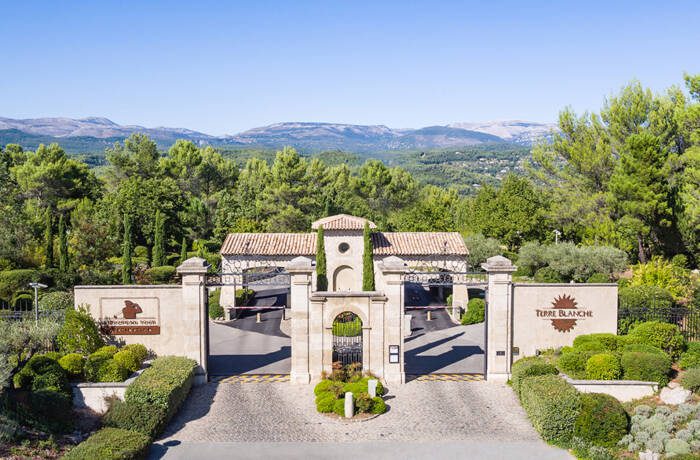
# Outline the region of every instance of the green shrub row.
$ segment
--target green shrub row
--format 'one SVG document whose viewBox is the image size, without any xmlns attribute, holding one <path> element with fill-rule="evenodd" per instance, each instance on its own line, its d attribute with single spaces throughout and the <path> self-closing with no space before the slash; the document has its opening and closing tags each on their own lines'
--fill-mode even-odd
<svg viewBox="0 0 700 460">
<path fill-rule="evenodd" d="M 352 392 L 354 400 L 355 413 L 366 413 L 381 414 L 386 411 L 386 405 L 381 396 L 384 392 L 383 384 L 378 380 L 376 392 L 378 396 L 371 398 L 368 392 L 368 384 L 369 380 L 375 378 L 370 376 L 365 376 L 356 381 L 348 382 L 344 382 L 336 380 L 324 379 L 315 386 L 314 390 L 317 411 L 321 413 L 335 413 L 341 416 L 344 416 L 344 398 L 346 392 Z"/>
<path fill-rule="evenodd" d="M 515 363 L 512 370 L 513 378 L 512 383 L 524 409 L 535 428 L 546 441 L 568 448 L 574 439 L 602 447 L 612 447 L 627 433 L 629 422 L 625 409 L 614 397 L 602 394 L 582 394 L 560 377 L 553 375 L 548 363 L 540 357 L 522 359 Z"/>
<path fill-rule="evenodd" d="M 65 460 L 84 460 L 88 459 L 111 460 L 124 460 L 141 458 L 145 457 L 151 442 L 151 440 L 148 436 L 138 432 L 125 429 L 106 427 L 98 431 L 67 453 L 63 458 Z"/>
<path fill-rule="evenodd" d="M 196 365 L 194 360 L 182 357 L 167 356 L 155 359 L 151 364 L 126 390 L 125 401 L 130 404 L 143 407 L 156 406 L 166 410 L 166 422 L 174 415 L 188 395 L 193 382 Z"/>
</svg>

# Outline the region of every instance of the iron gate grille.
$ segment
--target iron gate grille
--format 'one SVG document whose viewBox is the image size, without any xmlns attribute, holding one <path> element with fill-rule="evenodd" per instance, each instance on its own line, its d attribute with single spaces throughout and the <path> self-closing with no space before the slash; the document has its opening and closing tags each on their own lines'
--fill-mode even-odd
<svg viewBox="0 0 700 460">
<path fill-rule="evenodd" d="M 337 336 L 333 335 L 333 347 L 332 362 L 340 362 L 343 366 L 357 363 L 362 364 L 362 335 L 358 336 L 344 337 L 346 336 Z"/>
</svg>

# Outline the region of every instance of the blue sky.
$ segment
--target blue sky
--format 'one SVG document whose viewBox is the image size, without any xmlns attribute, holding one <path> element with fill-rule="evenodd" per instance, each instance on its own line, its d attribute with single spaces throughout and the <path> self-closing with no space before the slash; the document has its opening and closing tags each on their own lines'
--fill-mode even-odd
<svg viewBox="0 0 700 460">
<path fill-rule="evenodd" d="M 598 110 L 605 97 L 635 78 L 655 90 L 682 83 L 682 72 L 700 73 L 700 2 L 685 1 L 487 2 L 398 2 L 324 1 L 178 2 L 174 1 L 66 2 L 0 0 L 0 54 L 3 66 L 0 75 L 0 116 L 23 118 L 46 116 L 104 116 L 122 124 L 185 127 L 213 134 L 226 134 L 280 121 L 320 121 L 417 127 L 453 122 L 516 119 L 554 122 L 560 109 L 570 104 L 577 111 Z"/>
</svg>

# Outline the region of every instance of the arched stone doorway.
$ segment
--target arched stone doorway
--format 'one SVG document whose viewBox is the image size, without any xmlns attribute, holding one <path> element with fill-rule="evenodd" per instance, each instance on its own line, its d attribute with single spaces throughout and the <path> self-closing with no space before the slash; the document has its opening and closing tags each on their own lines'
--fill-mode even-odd
<svg viewBox="0 0 700 460">
<path fill-rule="evenodd" d="M 344 291 L 349 291 L 353 290 L 354 280 L 354 272 L 352 267 L 344 265 L 337 268 L 334 273 L 333 278 L 333 291 L 337 292 Z"/>
<path fill-rule="evenodd" d="M 335 367 L 336 363 L 345 366 L 355 366 L 361 369 L 363 362 L 363 338 L 362 321 L 358 315 L 349 311 L 345 311 L 337 315 L 334 320 L 332 326 L 333 343 L 332 348 L 332 361 Z"/>
</svg>

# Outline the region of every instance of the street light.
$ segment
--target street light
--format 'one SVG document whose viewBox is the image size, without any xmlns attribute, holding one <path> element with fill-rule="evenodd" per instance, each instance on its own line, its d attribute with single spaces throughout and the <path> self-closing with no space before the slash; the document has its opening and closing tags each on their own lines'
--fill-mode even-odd
<svg viewBox="0 0 700 460">
<path fill-rule="evenodd" d="M 554 230 L 555 238 L 555 244 L 558 244 L 558 240 L 561 233 L 559 230 Z"/>
<path fill-rule="evenodd" d="M 41 289 L 49 287 L 48 286 L 44 284 L 36 282 L 32 282 L 28 285 L 34 289 L 34 302 L 35 320 L 35 324 L 38 324 L 39 315 L 38 310 L 38 289 Z"/>
</svg>

